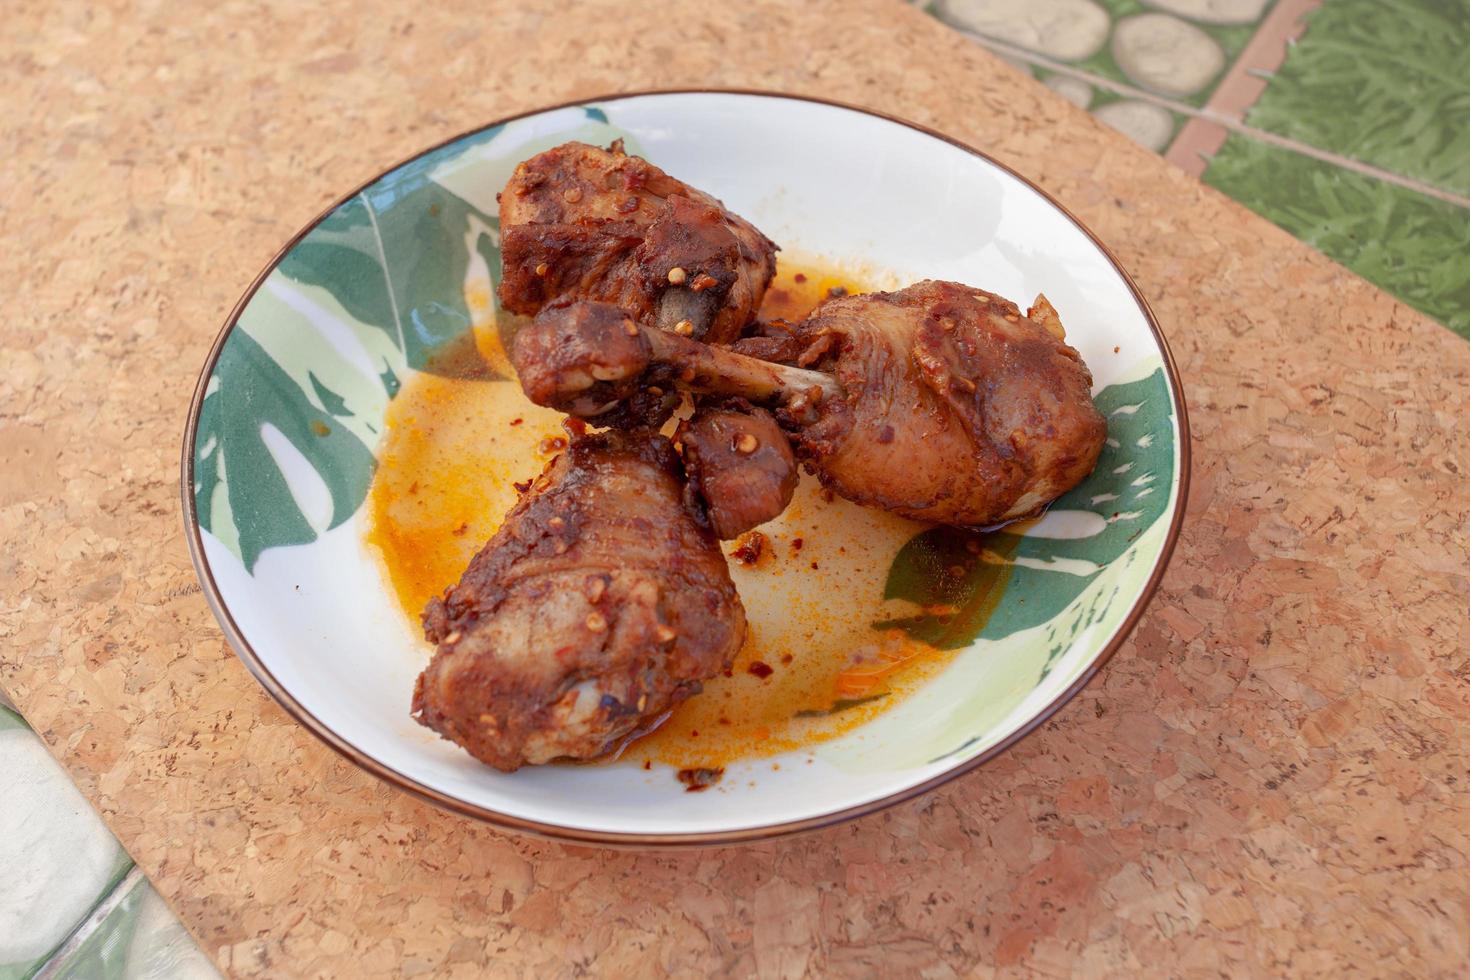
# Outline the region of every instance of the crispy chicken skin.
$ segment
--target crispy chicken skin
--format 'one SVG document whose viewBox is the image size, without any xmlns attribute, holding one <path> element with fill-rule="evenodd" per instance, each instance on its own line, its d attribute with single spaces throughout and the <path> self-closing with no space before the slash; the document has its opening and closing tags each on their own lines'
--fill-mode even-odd
<svg viewBox="0 0 1470 980">
<path fill-rule="evenodd" d="M 1012 303 L 991 293 L 954 283 L 926 281 L 899 291 L 827 299 L 803 322 L 773 329 L 724 349 L 648 328 L 589 303 L 547 310 L 517 339 L 515 356 L 529 398 L 603 425 L 624 424 L 620 404 L 669 386 L 729 396 L 771 406 L 801 455 L 826 485 L 849 499 L 919 520 L 982 528 L 1035 514 L 1090 474 L 1106 437 L 1106 423 L 1091 401 L 1091 375 L 1077 352 L 1062 340 L 1060 321 L 1042 297 L 1026 316 Z M 786 363 L 741 354 L 753 350 Z"/>
<path fill-rule="evenodd" d="M 776 246 L 747 221 L 727 211 L 718 200 L 670 176 L 643 159 L 626 154 L 619 140 L 606 150 L 572 141 L 521 162 L 499 197 L 503 271 L 499 292 L 503 306 L 513 312 L 532 316 L 555 300 L 598 300 L 614 304 L 639 320 L 720 345 L 734 340 L 754 316 L 774 273 Z"/>
<path fill-rule="evenodd" d="M 895 292 L 843 297 L 826 301 L 796 327 L 797 365 L 832 376 L 844 390 L 844 398 L 824 400 L 796 422 L 798 443 L 824 483 L 843 496 L 915 519 L 957 525 L 986 526 L 1035 514 L 1090 474 L 1106 438 L 1106 423 L 1091 400 L 1091 375 L 1078 353 L 1058 336 L 1061 326 L 1043 297 L 1027 316 L 1005 298 L 957 283 L 926 281 Z"/>
<path fill-rule="evenodd" d="M 769 412 L 743 404 L 718 407 L 701 406 L 690 419 L 682 423 L 676 435 L 690 477 L 687 492 L 692 501 L 704 504 L 710 525 L 719 538 L 729 540 L 778 516 L 790 503 L 800 477 L 790 441 Z"/>
<path fill-rule="evenodd" d="M 744 611 L 715 538 L 685 505 L 679 460 L 667 439 L 647 431 L 579 436 L 533 483 L 457 584 L 429 603 L 423 615 L 425 634 L 438 649 L 416 685 L 412 709 L 419 722 L 466 749 L 473 757 L 504 771 L 563 758 L 588 759 L 602 755 L 700 689 L 703 681 L 728 667 L 746 635 Z"/>
</svg>

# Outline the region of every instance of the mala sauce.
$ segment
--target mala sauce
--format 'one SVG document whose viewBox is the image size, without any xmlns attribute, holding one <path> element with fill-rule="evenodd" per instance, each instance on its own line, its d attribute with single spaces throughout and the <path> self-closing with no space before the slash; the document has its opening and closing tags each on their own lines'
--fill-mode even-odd
<svg viewBox="0 0 1470 980">
<path fill-rule="evenodd" d="M 884 583 L 893 556 L 923 525 L 830 496 L 813 477 L 804 475 L 789 510 L 751 535 L 723 545 L 750 623 L 747 639 L 729 673 L 706 681 L 703 692 L 676 707 L 660 727 L 625 746 L 621 758 L 646 767 L 656 762 L 685 770 L 714 769 L 739 760 L 800 750 L 849 732 L 895 704 L 938 672 L 952 656 L 897 632 L 874 630 L 871 622 L 915 610 L 881 608 Z M 414 630 L 425 603 L 456 581 L 517 500 L 514 482 L 530 480 L 566 445 L 561 413 L 531 405 L 513 382 L 501 331 L 490 312 L 463 341 L 443 351 L 430 370 L 411 377 L 388 408 L 377 472 L 368 496 L 368 542 L 380 555 L 385 574 Z M 762 318 L 798 320 L 835 291 L 869 292 L 868 279 L 822 263 L 783 257 L 761 309 Z M 1005 581 L 998 579 L 986 602 L 997 601 Z"/>
</svg>

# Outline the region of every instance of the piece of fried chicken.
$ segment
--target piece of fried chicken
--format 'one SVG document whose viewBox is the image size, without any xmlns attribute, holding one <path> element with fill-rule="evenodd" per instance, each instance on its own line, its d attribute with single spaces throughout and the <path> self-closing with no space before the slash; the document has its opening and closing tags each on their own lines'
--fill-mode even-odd
<svg viewBox="0 0 1470 980">
<path fill-rule="evenodd" d="M 829 298 L 798 324 L 739 342 L 731 351 L 641 326 L 615 310 L 586 302 L 548 309 L 520 334 L 511 353 L 528 398 L 599 424 L 619 424 L 619 405 L 668 387 L 739 397 L 772 407 L 803 459 L 813 466 L 822 482 L 846 498 L 918 520 L 983 528 L 1036 514 L 1091 473 L 1106 438 L 1106 422 L 1091 401 L 1091 375 L 1077 351 L 1064 342 L 1057 314 L 1042 297 L 1026 315 L 1000 296 L 952 282 L 924 281 L 899 291 Z"/>
<path fill-rule="evenodd" d="M 685 502 L 681 463 L 667 438 L 644 430 L 580 436 L 531 485 L 455 586 L 430 602 L 423 615 L 425 634 L 438 648 L 414 690 L 413 711 L 419 722 L 466 749 L 474 757 L 503 771 L 559 759 L 591 759 L 608 752 L 701 689 L 702 681 L 728 668 L 743 641 L 747 623 L 723 554 L 698 510 Z"/>
<path fill-rule="evenodd" d="M 728 541 L 780 515 L 791 501 L 800 478 L 790 440 L 769 412 L 738 400 L 717 404 L 700 404 L 690 419 L 681 422 L 676 434 L 689 478 L 686 497 L 702 509 L 715 536 Z"/>
<path fill-rule="evenodd" d="M 728 211 L 717 199 L 674 178 L 642 158 L 625 153 L 620 139 L 606 150 L 578 142 L 566 143 L 521 162 L 499 197 L 503 275 L 498 293 L 505 309 L 530 316 L 557 300 L 590 300 L 614 303 L 638 320 L 712 343 L 729 344 L 754 317 L 774 273 L 776 246 L 750 223 Z"/>
</svg>

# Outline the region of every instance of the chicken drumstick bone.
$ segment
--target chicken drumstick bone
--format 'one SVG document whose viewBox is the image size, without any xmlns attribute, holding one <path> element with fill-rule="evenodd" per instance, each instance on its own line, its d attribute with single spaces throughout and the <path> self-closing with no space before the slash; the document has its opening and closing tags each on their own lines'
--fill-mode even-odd
<svg viewBox="0 0 1470 980">
<path fill-rule="evenodd" d="M 602 424 L 625 424 L 621 403 L 674 388 L 737 397 L 772 406 L 798 448 L 825 484 L 849 499 L 924 521 L 982 527 L 1033 515 L 1090 474 L 1106 436 L 1105 422 L 1090 400 L 1091 375 L 1075 350 L 1063 343 L 1054 311 L 1042 300 L 1026 315 L 1001 297 L 958 284 L 929 281 L 895 292 L 829 299 L 783 338 L 762 338 L 749 344 L 793 364 L 755 358 L 639 324 L 611 305 L 585 302 L 546 308 L 517 338 L 511 355 L 530 400 Z"/>
</svg>

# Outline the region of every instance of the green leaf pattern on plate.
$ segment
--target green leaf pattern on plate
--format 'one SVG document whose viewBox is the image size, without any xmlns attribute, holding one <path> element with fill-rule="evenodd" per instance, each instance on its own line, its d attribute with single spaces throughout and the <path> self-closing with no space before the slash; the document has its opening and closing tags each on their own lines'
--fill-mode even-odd
<svg viewBox="0 0 1470 980">
<path fill-rule="evenodd" d="M 930 611 L 875 624 L 881 628 L 898 628 L 923 641 L 948 650 L 968 645 L 976 638 L 999 639 L 1050 621 L 1049 655 L 1041 671 L 1042 679 L 1075 634 L 1105 614 L 1113 593 L 1095 596 L 1074 612 L 1068 609 L 1107 565 L 1128 553 L 1131 546 L 1167 509 L 1174 477 L 1173 410 L 1162 366 L 1142 379 L 1105 388 L 1094 400 L 1109 422 L 1109 437 L 1093 474 L 1051 506 L 1052 521 L 1069 529 L 1070 537 L 1044 537 L 1034 533 L 1018 535 L 1006 529 L 984 535 L 946 527 L 930 528 L 911 539 L 893 560 L 885 590 L 885 599 L 906 599 Z M 998 602 L 1002 590 L 1010 601 Z"/>
<path fill-rule="evenodd" d="M 583 122 L 553 136 L 535 138 L 505 154 L 481 152 L 504 128 L 493 126 L 419 157 L 388 174 L 331 212 L 287 253 L 250 300 L 223 349 L 207 388 L 196 438 L 194 496 L 200 525 L 233 552 L 252 573 L 262 552 L 271 547 L 308 544 L 349 519 L 364 501 L 375 467 L 374 452 L 384 411 L 410 371 L 433 370 L 431 352 L 484 320 L 492 309 L 500 271 L 499 232 L 494 197 L 520 159 L 570 138 L 605 143 L 620 136 L 600 108 L 583 107 Z"/>
<path fill-rule="evenodd" d="M 329 288 L 356 322 L 375 327 L 389 336 L 409 367 L 420 370 L 430 368 L 429 355 L 437 348 L 468 330 L 473 320 L 465 298 L 465 272 L 476 255 L 495 276 L 498 272 L 498 219 L 483 212 L 421 175 L 413 185 L 400 178 L 386 178 L 338 208 L 283 259 L 278 272 L 295 281 Z"/>
<path fill-rule="evenodd" d="M 223 350 L 201 410 L 195 488 L 197 510 L 202 527 L 219 529 L 227 512 L 237 553 L 250 571 L 266 546 L 311 543 L 318 534 L 297 489 L 288 482 L 287 443 L 309 463 L 326 487 L 329 505 L 322 530 L 340 525 L 354 513 L 363 498 L 376 464 L 371 450 L 291 378 L 246 331 L 237 332 Z M 345 404 L 334 394 L 326 400 L 336 405 Z"/>
</svg>

